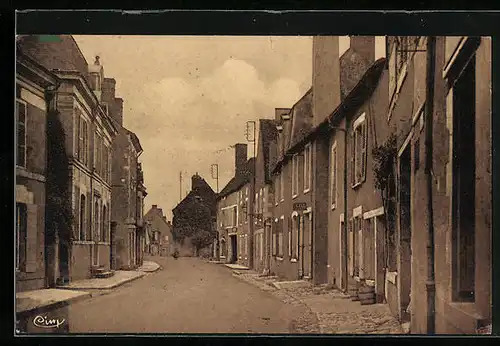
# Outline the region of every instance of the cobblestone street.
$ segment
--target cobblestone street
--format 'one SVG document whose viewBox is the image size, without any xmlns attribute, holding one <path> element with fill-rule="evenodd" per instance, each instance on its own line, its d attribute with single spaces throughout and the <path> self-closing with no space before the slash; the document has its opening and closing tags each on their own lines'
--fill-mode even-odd
<svg viewBox="0 0 500 346">
<path fill-rule="evenodd" d="M 326 286 L 278 289 L 272 286 L 272 282 L 277 282 L 276 278 L 261 277 L 253 271 L 237 271 L 233 275 L 264 290 L 268 291 L 287 304 L 306 307 L 307 312 L 302 319 L 297 320 L 295 328 L 297 333 L 346 334 L 404 334 L 398 320 L 392 316 L 386 304 L 361 305 L 358 301 L 353 301 L 346 295 L 334 289 L 327 289 Z"/>
</svg>

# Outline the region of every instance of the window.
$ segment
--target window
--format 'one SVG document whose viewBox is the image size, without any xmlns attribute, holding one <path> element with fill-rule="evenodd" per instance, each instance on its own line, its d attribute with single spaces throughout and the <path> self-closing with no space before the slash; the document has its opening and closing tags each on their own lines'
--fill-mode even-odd
<svg viewBox="0 0 500 346">
<path fill-rule="evenodd" d="M 367 143 L 367 129 L 365 117 L 365 112 L 354 122 L 351 144 L 352 155 L 351 156 L 351 172 L 352 186 L 354 187 L 360 184 L 365 181 L 366 177 Z"/>
<path fill-rule="evenodd" d="M 264 235 L 262 232 L 260 235 L 259 249 L 260 247 L 260 257 L 259 257 L 261 261 L 263 259 L 264 249 Z"/>
<path fill-rule="evenodd" d="M 283 201 L 284 201 L 284 171 L 281 171 L 280 174 L 279 178 L 280 180 L 280 200 Z"/>
<path fill-rule="evenodd" d="M 169 241 L 169 237 L 170 236 L 166 235 L 165 234 L 164 239 L 167 243 Z"/>
<path fill-rule="evenodd" d="M 337 202 L 337 166 L 338 168 L 337 159 L 337 145 L 335 141 L 332 146 L 330 163 L 331 175 L 330 180 L 331 178 L 331 190 L 330 188 L 331 194 L 330 192 L 331 198 L 331 207 L 332 209 L 336 208 Z"/>
<path fill-rule="evenodd" d="M 80 162 L 88 166 L 88 160 L 89 156 L 88 149 L 88 124 L 84 118 L 82 117 L 81 112 L 78 108 L 75 109 L 76 123 L 76 133 L 78 137 L 77 144 L 76 142 L 77 148 L 77 157 Z"/>
<path fill-rule="evenodd" d="M 290 251 L 289 249 L 289 254 L 290 258 L 297 259 L 298 257 L 298 236 L 300 224 L 300 217 L 296 214 L 294 214 L 291 219 L 291 225 L 290 230 L 291 228 L 289 243 Z"/>
<path fill-rule="evenodd" d="M 476 145 L 475 130 L 476 78 L 475 57 L 472 57 L 453 87 L 450 91 L 450 110 L 453 121 L 452 140 L 452 163 L 452 223 L 453 255 L 452 259 L 453 273 L 452 289 L 454 301 L 475 301 L 475 227 L 475 193 L 476 175 L 475 171 L 476 161 L 475 149 Z"/>
<path fill-rule="evenodd" d="M 102 210 L 102 219 L 101 240 L 102 242 L 106 242 L 107 240 L 107 234 L 109 230 L 108 224 L 107 213 L 107 209 L 105 205 L 103 205 Z"/>
<path fill-rule="evenodd" d="M 304 192 L 308 192 L 310 190 L 311 184 L 311 176 L 312 166 L 311 151 L 312 153 L 311 147 L 312 149 L 311 144 L 307 144 L 304 151 Z"/>
<path fill-rule="evenodd" d="M 295 218 L 290 219 L 292 220 L 289 219 L 288 226 L 288 254 L 289 258 L 292 258 L 293 250 L 293 236 L 295 224 L 294 225 Z"/>
<path fill-rule="evenodd" d="M 284 252 L 283 233 L 283 218 L 280 218 L 278 222 L 278 252 L 277 256 L 282 257 L 283 257 Z"/>
<path fill-rule="evenodd" d="M 299 171 L 299 157 L 298 155 L 294 155 L 292 159 L 292 196 L 293 198 L 297 196 L 298 195 L 299 181 L 298 177 Z"/>
<path fill-rule="evenodd" d="M 85 222 L 86 218 L 86 199 L 85 195 L 82 194 L 80 197 L 80 210 L 79 219 L 80 223 L 79 228 L 79 240 L 83 241 L 86 240 Z"/>
<path fill-rule="evenodd" d="M 362 222 L 363 220 L 361 216 L 358 216 L 351 219 L 352 225 L 351 227 L 352 231 L 352 253 L 353 275 L 355 276 L 359 276 L 360 258 L 360 247 L 359 249 L 360 237 L 359 237 L 362 227 Z"/>
<path fill-rule="evenodd" d="M 279 181 L 278 177 L 275 177 L 274 182 L 274 199 L 275 205 L 277 205 L 280 199 L 279 196 Z"/>
<path fill-rule="evenodd" d="M 278 239 L 277 235 L 278 231 L 278 222 L 276 219 L 273 225 L 272 236 L 272 255 L 276 257 L 277 253 L 278 243 L 277 245 Z"/>
<path fill-rule="evenodd" d="M 26 149 L 26 145 L 27 135 L 26 131 L 27 113 L 27 106 L 25 102 L 18 99 L 16 102 L 17 127 L 17 147 L 16 164 L 17 166 L 26 167 L 26 155 L 27 157 Z"/>
<path fill-rule="evenodd" d="M 97 198 L 95 199 L 94 208 L 94 227 L 92 239 L 98 238 L 95 240 L 99 241 L 100 240 L 99 237 L 101 233 L 100 229 L 99 202 Z"/>
<path fill-rule="evenodd" d="M 27 208 L 26 204 L 20 203 L 16 203 L 16 270 L 24 271 L 26 263 L 26 254 L 27 232 Z"/>
<path fill-rule="evenodd" d="M 399 87 L 400 81 L 405 72 L 406 64 L 418 46 L 420 36 L 397 36 L 391 39 L 392 43 L 391 52 L 389 59 L 389 99 L 392 100 Z"/>
</svg>

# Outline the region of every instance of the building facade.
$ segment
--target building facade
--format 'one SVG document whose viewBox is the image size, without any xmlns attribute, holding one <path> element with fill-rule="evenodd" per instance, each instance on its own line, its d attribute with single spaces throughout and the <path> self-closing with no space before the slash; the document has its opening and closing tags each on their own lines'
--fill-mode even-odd
<svg viewBox="0 0 500 346">
<path fill-rule="evenodd" d="M 172 235 L 172 226 L 171 222 L 166 220 L 166 216 L 163 215 L 163 210 L 157 206 L 159 205 L 152 205 L 151 209 L 144 215 L 148 242 L 147 242 L 145 250 L 146 254 L 152 256 L 170 256 L 174 253 L 176 245 L 174 242 Z"/>
<path fill-rule="evenodd" d="M 438 37 L 430 41 L 425 37 L 389 37 L 389 44 L 389 106 L 387 118 L 391 131 L 397 134 L 397 156 L 395 171 L 397 178 L 397 194 L 396 245 L 401 249 L 397 254 L 396 278 L 397 296 L 392 309 L 399 318 L 411 321 L 411 333 L 475 333 L 477 329 L 491 323 L 491 75 L 491 39 L 484 37 Z M 431 257 L 427 249 L 428 240 L 432 238 L 434 243 Z M 435 313 L 428 319 L 430 303 L 435 307 Z M 432 143 L 432 156 L 428 156 L 428 141 Z"/>
<path fill-rule="evenodd" d="M 110 265 L 110 242 L 111 182 L 110 176 L 111 166 L 111 142 L 116 133 L 116 129 L 112 123 L 102 102 L 100 89 L 102 84 L 104 72 L 97 58 L 93 66 L 88 65 L 72 36 L 68 35 L 60 35 L 59 40 L 52 42 L 43 42 L 36 36 L 24 36 L 21 46 L 22 51 L 58 76 L 61 81 L 56 97 L 55 105 L 64 136 L 65 149 L 72 181 L 70 191 L 75 220 L 72 235 L 67 232 L 64 236 L 55 239 L 55 244 L 48 245 L 54 266 L 49 278 L 50 285 L 91 277 L 93 266 L 103 266 L 108 269 Z"/>
<path fill-rule="evenodd" d="M 309 279 L 313 278 L 313 268 L 312 195 L 312 148 L 309 144 L 300 148 L 296 146 L 312 129 L 312 112 L 313 90 L 311 89 L 290 109 L 276 109 L 276 117 L 278 122 L 277 155 L 277 161 L 273 170 L 274 184 L 274 223 L 273 223 L 271 273 L 290 280 Z M 296 152 L 291 153 L 292 147 Z"/>
<path fill-rule="evenodd" d="M 16 260 L 15 264 L 16 272 L 16 292 L 45 288 L 49 285 L 46 279 L 45 225 L 47 159 L 47 134 L 48 112 L 52 112 L 54 90 L 56 90 L 59 82 L 56 76 L 18 50 L 16 60 L 16 125 L 17 129 L 16 146 L 16 182 L 15 193 L 16 197 L 15 250 Z"/>
<path fill-rule="evenodd" d="M 180 256 L 199 256 L 212 253 L 212 247 L 216 237 L 216 230 L 215 226 L 216 218 L 216 194 L 205 180 L 196 173 L 192 178 L 192 183 L 191 190 L 183 200 L 172 210 L 173 216 L 173 227 L 172 234 L 175 245 L 175 250 L 178 250 Z"/>
<path fill-rule="evenodd" d="M 272 143 L 276 141 L 277 135 L 276 121 L 270 119 L 259 119 L 259 134 L 257 148 L 255 178 L 255 185 L 254 204 L 253 208 L 255 216 L 253 220 L 254 224 L 253 245 L 252 253 L 253 259 L 253 269 L 261 273 L 269 273 L 271 262 L 271 244 L 272 234 L 271 234 L 273 218 L 272 217 L 274 198 L 270 167 L 271 153 L 271 149 Z"/>
<path fill-rule="evenodd" d="M 251 265 L 253 244 L 252 243 L 252 232 L 253 228 L 251 224 L 253 215 L 257 214 L 254 209 L 253 174 L 255 163 L 254 159 L 247 160 L 247 144 L 236 143 L 235 148 L 235 175 L 226 185 L 217 196 L 217 227 L 219 246 L 219 257 L 221 261 L 228 263 L 236 263 L 247 267 Z M 253 221 L 256 222 L 257 218 Z"/>
</svg>

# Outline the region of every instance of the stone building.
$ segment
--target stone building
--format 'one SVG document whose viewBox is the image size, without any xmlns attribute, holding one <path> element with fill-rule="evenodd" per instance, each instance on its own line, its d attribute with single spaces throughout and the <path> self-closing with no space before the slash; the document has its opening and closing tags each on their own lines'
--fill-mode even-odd
<svg viewBox="0 0 500 346">
<path fill-rule="evenodd" d="M 388 132 L 397 134 L 397 155 L 395 173 L 397 177 L 397 212 L 395 241 L 398 248 L 394 282 L 396 297 L 390 304 L 394 313 L 403 320 L 410 321 L 411 333 L 437 333 L 474 334 L 478 328 L 491 324 L 492 289 L 491 282 L 491 107 L 491 39 L 486 37 L 459 37 L 438 37 L 428 45 L 428 37 L 389 37 L 388 92 L 389 105 L 387 114 Z M 431 159 L 427 162 L 426 130 L 432 144 Z M 432 250 L 428 252 L 429 239 L 433 239 Z M 431 164 L 429 173 L 425 164 Z M 429 309 L 432 305 L 435 309 L 433 314 Z"/>
<path fill-rule="evenodd" d="M 54 91 L 58 88 L 59 80 L 55 75 L 19 50 L 16 57 L 16 126 L 17 130 L 16 145 L 16 181 L 15 192 L 16 204 L 15 243 L 16 292 L 44 288 L 48 286 L 46 278 L 45 243 L 45 216 L 46 194 L 47 160 L 47 134 L 48 112 L 52 112 Z"/>
<path fill-rule="evenodd" d="M 251 243 L 251 226 L 250 224 L 253 213 L 254 205 L 253 181 L 252 180 L 254 168 L 254 158 L 247 160 L 247 144 L 237 143 L 235 146 L 235 173 L 233 177 L 220 192 L 217 197 L 217 227 L 219 246 L 219 257 L 221 261 L 228 263 L 236 263 L 245 266 L 249 266 L 251 261 L 250 257 L 253 247 Z"/>
<path fill-rule="evenodd" d="M 276 122 L 271 119 L 259 119 L 259 135 L 257 147 L 255 181 L 256 185 L 254 199 L 254 207 L 250 209 L 253 210 L 255 215 L 253 220 L 254 224 L 253 247 L 252 251 L 253 259 L 253 269 L 261 273 L 267 273 L 270 271 L 271 257 L 271 242 L 272 236 L 271 232 L 272 222 L 272 214 L 274 198 L 270 167 L 271 167 L 271 145 L 276 141 L 277 135 Z"/>
<path fill-rule="evenodd" d="M 274 196 L 272 246 L 271 273 L 290 280 L 309 279 L 314 278 L 313 251 L 313 241 L 312 223 L 313 219 L 312 192 L 313 183 L 312 170 L 312 145 L 306 145 L 300 148 L 296 146 L 312 128 L 312 112 L 313 90 L 309 89 L 291 109 L 276 109 L 276 120 L 279 123 L 276 150 L 276 162 L 272 168 L 274 183 Z"/>
<path fill-rule="evenodd" d="M 146 254 L 152 256 L 169 256 L 173 254 L 177 244 L 175 244 L 172 235 L 172 226 L 171 222 L 167 220 L 163 213 L 162 209 L 157 206 L 159 205 L 152 205 L 151 209 L 144 215 L 148 242 L 147 242 L 145 250 Z"/>
<path fill-rule="evenodd" d="M 212 245 L 216 238 L 215 224 L 216 218 L 216 194 L 205 180 L 196 173 L 192 178 L 192 183 L 191 190 L 183 200 L 172 210 L 173 216 L 173 228 L 172 233 L 175 244 L 175 248 L 179 251 L 179 256 L 198 256 L 212 253 Z M 204 237 L 210 237 L 210 242 L 205 246 L 197 245 L 197 240 Z"/>
<path fill-rule="evenodd" d="M 104 72 L 97 57 L 94 65 L 88 65 L 78 46 L 71 35 L 60 35 L 58 40 L 44 42 L 36 35 L 23 37 L 20 42 L 21 51 L 55 74 L 61 81 L 54 104 L 59 120 L 62 125 L 66 155 L 72 182 L 70 188 L 71 200 L 66 202 L 73 207 L 75 219 L 72 236 L 69 232 L 59 233 L 60 237 L 54 239 L 54 244 L 46 244 L 49 254 L 50 264 L 48 278 L 49 286 L 53 286 L 56 282 L 62 283 L 72 280 L 92 277 L 92 268 L 96 266 L 110 267 L 110 222 L 111 200 L 111 142 L 117 131 L 107 113 L 101 97 L 101 88 L 104 77 Z"/>
<path fill-rule="evenodd" d="M 113 159 L 112 178 L 113 182 L 112 195 L 113 206 L 112 211 L 113 230 L 111 240 L 113 269 L 134 269 L 142 264 L 142 254 L 145 243 L 145 232 L 143 216 L 143 199 L 147 194 L 145 189 L 142 169 L 139 158 L 143 150 L 139 140 L 135 133 L 123 127 L 123 100 L 115 97 L 115 80 L 106 78 L 104 88 L 104 95 L 114 123 L 118 130 L 118 134 L 113 141 Z"/>
</svg>

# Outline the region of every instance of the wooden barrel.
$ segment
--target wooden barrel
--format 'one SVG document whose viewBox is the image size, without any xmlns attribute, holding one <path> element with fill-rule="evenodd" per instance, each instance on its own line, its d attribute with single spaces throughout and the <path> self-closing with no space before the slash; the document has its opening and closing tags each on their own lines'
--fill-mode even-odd
<svg viewBox="0 0 500 346">
<path fill-rule="evenodd" d="M 363 285 L 361 286 L 360 286 L 358 290 L 360 294 L 361 293 L 373 293 L 375 292 L 375 288 L 373 286 Z"/>
<path fill-rule="evenodd" d="M 360 298 L 360 304 L 363 305 L 371 305 L 376 303 L 375 298 L 370 299 L 362 300 Z"/>
<path fill-rule="evenodd" d="M 375 304 L 375 293 L 373 292 L 361 292 L 361 290 L 358 294 L 358 295 L 361 305 L 366 305 Z"/>
</svg>

